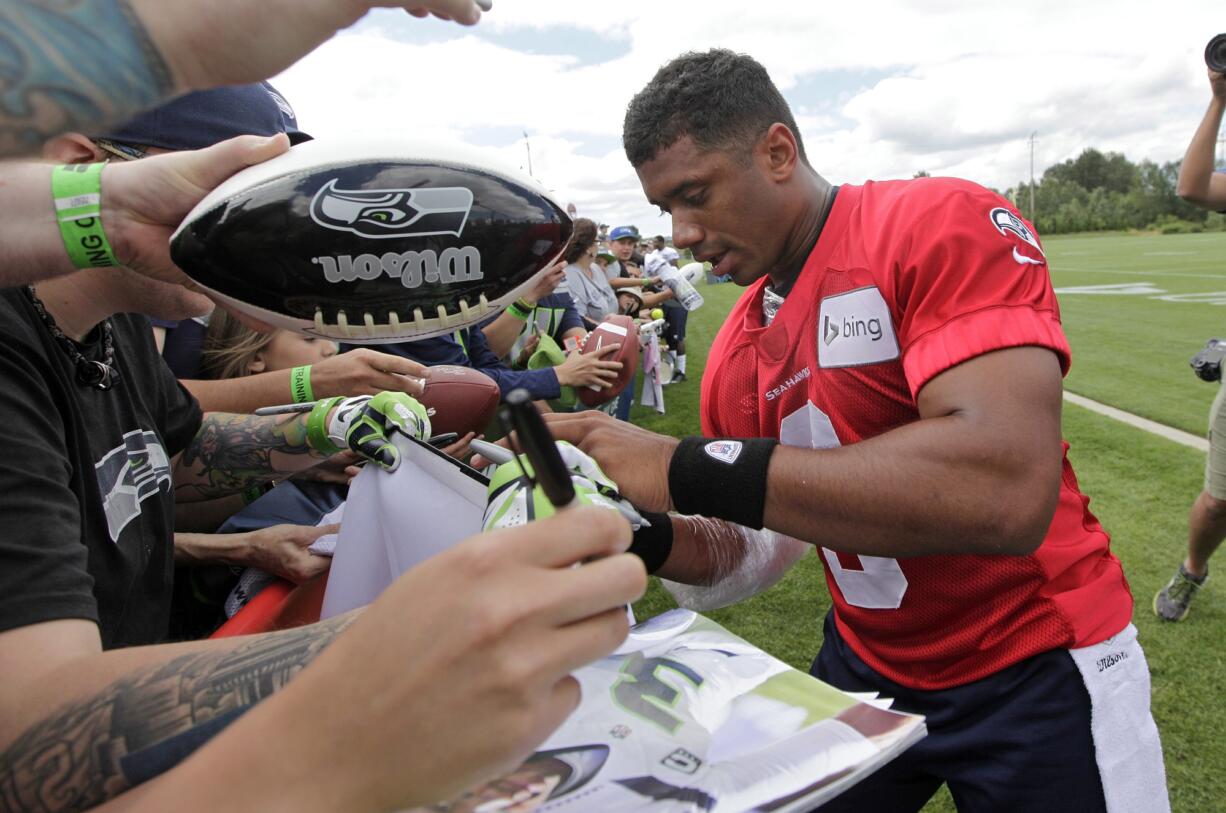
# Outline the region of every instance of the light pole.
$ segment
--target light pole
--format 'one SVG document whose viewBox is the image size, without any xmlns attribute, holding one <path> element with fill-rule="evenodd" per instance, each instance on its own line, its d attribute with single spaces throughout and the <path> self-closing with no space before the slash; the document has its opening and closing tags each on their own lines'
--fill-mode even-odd
<svg viewBox="0 0 1226 813">
<path fill-rule="evenodd" d="M 1030 179 L 1029 206 L 1030 214 L 1029 218 L 1031 223 L 1035 224 L 1035 189 L 1034 166 L 1034 154 L 1037 137 L 1037 131 L 1033 131 L 1028 139 L 1030 151 Z"/>
</svg>

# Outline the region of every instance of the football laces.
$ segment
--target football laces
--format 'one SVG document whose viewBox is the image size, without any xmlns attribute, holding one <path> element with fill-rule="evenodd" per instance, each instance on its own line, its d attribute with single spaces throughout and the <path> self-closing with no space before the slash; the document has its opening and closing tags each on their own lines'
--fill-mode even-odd
<svg viewBox="0 0 1226 813">
<path fill-rule="evenodd" d="M 389 311 L 386 322 L 377 321 L 375 315 L 368 311 L 362 311 L 358 322 L 351 321 L 349 314 L 345 309 L 338 309 L 335 323 L 331 325 L 325 320 L 323 310 L 317 307 L 314 316 L 314 328 L 319 335 L 338 335 L 342 338 L 363 340 L 396 338 L 402 335 L 406 323 L 396 311 Z M 407 321 L 417 333 L 436 330 L 447 330 L 472 324 L 488 315 L 500 311 L 502 307 L 490 303 L 485 295 L 481 293 L 476 304 L 470 304 L 467 299 L 461 299 L 455 312 L 449 313 L 444 305 L 440 304 L 433 315 L 428 316 L 422 308 L 416 307 Z"/>
</svg>

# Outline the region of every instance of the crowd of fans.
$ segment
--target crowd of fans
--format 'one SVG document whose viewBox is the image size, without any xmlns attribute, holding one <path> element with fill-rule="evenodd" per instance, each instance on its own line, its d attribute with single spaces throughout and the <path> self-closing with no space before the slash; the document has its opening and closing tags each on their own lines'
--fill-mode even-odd
<svg viewBox="0 0 1226 813">
<path fill-rule="evenodd" d="M 248 411 L 289 401 L 290 371 L 307 370 L 316 396 L 361 395 L 390 389 L 417 395 L 430 366 L 466 366 L 493 378 L 504 397 L 515 388 L 528 390 L 542 411 L 585 409 L 565 389 L 608 386 L 622 365 L 609 359 L 617 344 L 586 355 L 581 349 L 587 334 L 611 314 L 628 314 L 640 322 L 652 321 L 652 310 L 663 305 L 669 330 L 664 339 L 680 354 L 673 381 L 684 380 L 684 308 L 675 305 L 673 293 L 658 276 L 681 258 L 661 235 L 645 242 L 633 226 L 616 226 L 601 243 L 593 220 L 578 217 L 562 259 L 510 308 L 485 322 L 438 337 L 371 348 L 344 345 L 283 330 L 259 332 L 223 310 L 179 320 L 149 317 L 151 334 L 169 369 L 206 409 Z M 328 558 L 308 549 L 327 529 L 315 524 L 344 500 L 347 479 L 355 472 L 356 454 L 345 454 L 294 479 L 256 484 L 243 492 L 176 507 L 176 585 L 171 624 L 172 638 L 189 639 L 207 635 L 275 576 L 302 583 L 326 569 Z M 210 141 L 246 134 L 290 133 L 296 143 L 312 138 L 299 128 L 288 101 L 268 83 L 192 93 L 142 115 L 104 136 L 76 137 L 91 159 L 103 151 L 130 161 L 161 151 L 200 148 Z M 634 383 L 603 409 L 626 421 L 636 396 Z M 337 366 L 382 372 L 380 379 L 362 383 L 352 376 L 330 383 L 329 373 Z M 443 448 L 446 453 L 467 460 L 474 431 Z M 238 580 L 243 569 L 257 569 L 268 578 Z"/>
<path fill-rule="evenodd" d="M 214 809 L 235 804 L 253 809 L 397 809 L 432 803 L 495 775 L 524 757 L 579 701 L 572 670 L 612 651 L 627 633 L 623 606 L 641 595 L 646 580 L 640 558 L 627 554 L 629 527 L 606 511 L 590 508 L 462 542 L 401 579 L 374 605 L 298 629 L 232 638 L 204 638 L 259 575 L 309 581 L 328 566 L 312 547 L 335 528 L 315 526 L 362 462 L 393 469 L 400 461 L 394 433 L 426 439 L 428 416 L 416 400 L 430 369 L 402 355 L 279 334 L 259 335 L 219 313 L 169 260 L 169 237 L 190 210 L 226 178 L 303 140 L 288 103 L 260 80 L 281 70 L 375 5 L 308 2 L 258 4 L 228 0 L 209 5 L 92 0 L 77 4 L 13 3 L 0 10 L 0 31 L 13 53 L 0 150 L 8 158 L 0 190 L 6 263 L 0 278 L 0 400 L 9 442 L 0 469 L 7 529 L 0 554 L 0 659 L 6 678 L 0 701 L 0 810 L 86 810 L 113 801 L 125 810 Z M 537 324 L 571 343 L 583 332 L 552 287 L 532 297 Z M 598 385 L 609 378 L 607 361 L 574 353 L 545 374 L 559 385 Z M 489 4 L 478 0 L 425 0 L 402 8 L 471 26 Z M 487 326 L 499 348 L 489 363 L 509 356 L 524 323 Z M 328 695 L 374 698 L 389 700 L 332 715 L 317 702 Z M 292 400 L 302 390 L 314 400 L 309 412 L 262 416 L 253 411 Z M 471 602 L 469 596 L 525 595 L 534 602 Z M 349 740 L 356 730 L 363 736 L 338 754 L 316 748 Z M 393 771 L 379 766 L 388 752 L 410 760 Z M 517 665 L 513 673 L 487 669 L 491 657 Z M 314 779 L 332 769 L 342 775 L 322 789 Z M 463 437 L 447 451 L 465 455 Z"/>
</svg>

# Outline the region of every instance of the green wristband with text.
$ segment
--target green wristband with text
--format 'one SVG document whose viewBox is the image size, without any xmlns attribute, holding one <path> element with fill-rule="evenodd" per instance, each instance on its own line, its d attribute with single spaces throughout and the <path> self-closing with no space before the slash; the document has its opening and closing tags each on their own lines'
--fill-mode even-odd
<svg viewBox="0 0 1226 813">
<path fill-rule="evenodd" d="M 292 399 L 294 403 L 304 403 L 316 401 L 311 385 L 310 378 L 311 364 L 295 367 L 291 370 L 290 377 Z"/>
<path fill-rule="evenodd" d="M 52 168 L 52 193 L 56 217 L 67 253 L 74 266 L 78 269 L 112 267 L 119 265 L 103 230 L 101 218 L 101 175 L 104 163 L 91 164 L 61 165 Z"/>
</svg>

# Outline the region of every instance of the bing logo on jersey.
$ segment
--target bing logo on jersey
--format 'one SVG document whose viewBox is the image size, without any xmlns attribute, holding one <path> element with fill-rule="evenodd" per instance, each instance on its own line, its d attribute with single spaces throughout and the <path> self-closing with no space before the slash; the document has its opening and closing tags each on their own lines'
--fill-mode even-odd
<svg viewBox="0 0 1226 813">
<path fill-rule="evenodd" d="M 899 349 L 888 307 L 878 288 L 868 287 L 832 296 L 822 299 L 819 313 L 817 349 L 820 368 L 850 367 L 884 362 L 899 358 Z"/>
</svg>

